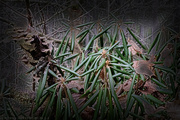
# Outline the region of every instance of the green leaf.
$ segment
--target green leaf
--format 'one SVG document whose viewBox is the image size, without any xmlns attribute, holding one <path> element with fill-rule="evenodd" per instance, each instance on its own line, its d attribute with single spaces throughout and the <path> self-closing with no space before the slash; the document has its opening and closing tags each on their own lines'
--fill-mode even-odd
<svg viewBox="0 0 180 120">
<path fill-rule="evenodd" d="M 110 29 L 112 25 L 111 25 L 105 29 L 95 36 L 94 39 L 98 38 L 100 36 L 105 33 L 108 29 Z"/>
<path fill-rule="evenodd" d="M 116 93 L 114 91 L 113 96 L 114 100 L 117 108 L 118 109 L 118 113 L 121 120 L 123 117 L 122 116 L 123 112 L 122 114 L 122 109 L 119 101 Z"/>
<path fill-rule="evenodd" d="M 133 88 L 135 81 L 136 73 L 134 73 L 133 79 L 128 93 L 127 100 L 127 108 L 129 106 L 129 102 L 130 102 L 133 89 Z"/>
<path fill-rule="evenodd" d="M 147 98 L 156 103 L 162 105 L 160 104 L 165 104 L 163 102 L 159 100 L 155 97 L 149 94 L 145 96 L 147 97 Z"/>
<path fill-rule="evenodd" d="M 167 42 L 165 42 L 156 54 L 156 55 L 158 58 L 160 54 L 167 44 L 176 38 L 176 35 L 172 36 Z"/>
<path fill-rule="evenodd" d="M 70 60 L 78 56 L 80 54 L 78 53 L 75 54 L 70 56 L 66 58 L 65 58 L 63 62 L 67 60 Z"/>
<path fill-rule="evenodd" d="M 78 113 L 81 113 L 91 102 L 95 99 L 99 92 L 99 90 L 95 90 L 97 91 L 90 97 L 92 98 L 89 98 L 85 104 L 78 110 Z"/>
<path fill-rule="evenodd" d="M 90 91 L 91 93 L 93 90 L 95 85 L 101 71 L 102 70 L 99 70 L 94 79 L 91 86 Z"/>
<path fill-rule="evenodd" d="M 119 77 L 123 75 L 122 73 L 118 73 L 116 74 L 115 74 L 111 77 L 115 78 L 113 77 Z"/>
<path fill-rule="evenodd" d="M 34 66 L 30 68 L 26 73 L 30 73 L 37 68 Z"/>
<path fill-rule="evenodd" d="M 95 23 L 93 22 L 87 22 L 87 23 L 76 26 L 76 28 L 82 27 Z"/>
<path fill-rule="evenodd" d="M 96 62 L 95 61 L 94 69 L 97 69 L 99 65 L 100 64 L 98 64 L 100 60 L 102 57 L 102 55 L 101 55 L 99 56 L 98 57 L 98 58 Z"/>
<path fill-rule="evenodd" d="M 116 106 L 118 110 L 118 113 L 121 120 L 122 118 L 122 109 L 119 102 L 118 98 L 114 90 L 114 82 L 111 71 L 110 67 L 107 67 L 109 76 L 110 87 L 111 93 L 114 99 Z"/>
<path fill-rule="evenodd" d="M 89 32 L 88 30 L 79 40 L 78 43 L 81 43 L 82 41 L 86 36 Z"/>
<path fill-rule="evenodd" d="M 104 58 L 102 58 L 101 62 L 97 69 L 98 72 L 100 69 L 102 69 L 106 62 L 106 59 Z"/>
<path fill-rule="evenodd" d="M 126 60 L 128 57 L 128 53 L 127 42 L 123 31 L 120 31 L 122 39 L 122 41 L 124 49 Z"/>
<path fill-rule="evenodd" d="M 76 61 L 74 65 L 74 69 L 79 65 L 79 61 L 80 57 L 79 55 L 76 59 Z"/>
<path fill-rule="evenodd" d="M 125 112 L 124 117 L 127 118 L 129 113 L 131 110 L 133 106 L 135 101 L 134 98 L 131 98 L 130 102 L 127 106 L 127 108 Z"/>
<path fill-rule="evenodd" d="M 84 50 L 87 51 L 91 45 L 94 40 L 95 40 L 95 36 L 92 36 L 85 48 Z"/>
<path fill-rule="evenodd" d="M 152 49 L 159 40 L 160 40 L 161 32 L 159 32 L 156 37 L 152 44 L 151 45 L 148 51 L 148 55 L 150 53 Z"/>
<path fill-rule="evenodd" d="M 88 74 L 85 79 L 84 87 L 84 91 L 86 91 L 89 86 L 90 85 L 88 85 L 91 74 Z"/>
<path fill-rule="evenodd" d="M 42 82 L 39 87 L 39 89 L 37 93 L 36 105 L 38 103 L 40 99 L 43 92 L 43 90 L 45 86 L 47 78 L 49 67 L 49 63 L 45 69 L 43 76 Z"/>
<path fill-rule="evenodd" d="M 87 71 L 80 75 L 82 77 L 94 71 L 94 69 L 91 69 Z"/>
<path fill-rule="evenodd" d="M 62 24 L 69 28 L 70 26 L 66 23 L 62 21 L 61 22 Z"/>
<path fill-rule="evenodd" d="M 88 29 L 85 30 L 79 33 L 76 37 L 77 38 L 78 38 L 83 35 L 90 30 Z"/>
<path fill-rule="evenodd" d="M 128 22 L 123 22 L 123 24 L 134 24 L 136 22 L 130 22 L 132 21 Z"/>
<path fill-rule="evenodd" d="M 127 62 L 122 59 L 119 58 L 113 55 L 108 55 L 122 63 L 127 64 L 125 65 L 129 65 Z"/>
<path fill-rule="evenodd" d="M 106 33 L 106 35 L 110 43 L 112 42 L 112 39 L 110 34 L 108 33 Z"/>
<path fill-rule="evenodd" d="M 132 74 L 130 73 L 125 71 L 112 67 L 113 70 L 114 68 L 114 70 L 119 72 L 123 74 L 130 75 Z"/>
<path fill-rule="evenodd" d="M 165 88 L 157 88 L 157 90 L 161 93 L 165 94 L 169 94 L 169 95 L 173 94 L 173 91 Z"/>
<path fill-rule="evenodd" d="M 70 30 L 67 30 L 66 34 L 65 35 L 62 40 L 61 44 L 59 46 L 55 56 L 58 56 L 60 52 L 65 39 L 66 39 L 67 36 Z"/>
<path fill-rule="evenodd" d="M 103 120 L 105 117 L 105 113 L 106 115 L 105 111 L 106 107 L 106 98 L 107 92 L 107 88 L 106 85 L 103 91 L 102 102 L 101 106 L 101 110 L 100 119 Z"/>
<path fill-rule="evenodd" d="M 61 68 L 62 68 L 62 69 L 67 71 L 77 76 L 81 76 L 79 74 L 72 70 L 70 70 L 70 69 L 65 67 L 61 65 L 60 66 L 56 65 Z"/>
<path fill-rule="evenodd" d="M 115 46 L 119 44 L 120 41 L 117 42 L 107 50 L 107 53 L 112 50 Z"/>
<path fill-rule="evenodd" d="M 174 71 L 169 68 L 165 66 L 161 66 L 155 65 L 154 67 L 167 72 L 169 73 L 169 72 L 173 74 L 173 75 L 177 75 L 176 74 Z"/>
<path fill-rule="evenodd" d="M 60 78 L 53 72 L 53 71 L 49 69 L 48 72 L 54 77 L 58 79 Z"/>
<path fill-rule="evenodd" d="M 114 37 L 113 35 L 111 46 L 112 44 L 113 46 L 117 38 L 118 28 L 117 24 L 115 27 Z"/>
<path fill-rule="evenodd" d="M 114 113 L 113 109 L 112 98 L 111 91 L 109 90 L 108 89 L 109 93 L 108 91 L 109 98 L 108 96 L 109 100 L 109 117 L 110 115 L 112 120 L 114 119 Z"/>
<path fill-rule="evenodd" d="M 69 52 L 67 53 L 65 53 L 55 57 L 54 59 L 58 59 L 67 55 L 68 55 L 72 54 Z"/>
<path fill-rule="evenodd" d="M 90 56 L 86 64 L 85 65 L 84 71 L 87 71 L 89 65 L 92 59 L 92 56 Z"/>
<path fill-rule="evenodd" d="M 62 92 L 62 87 L 60 87 L 58 94 L 57 102 L 56 107 L 56 113 L 55 120 L 59 120 L 60 116 L 61 118 L 62 112 L 62 106 L 61 108 L 62 104 L 61 100 Z"/>
<path fill-rule="evenodd" d="M 70 37 L 69 39 L 68 37 L 68 39 L 64 46 L 62 53 L 63 55 L 65 53 L 69 42 Z M 62 64 L 63 60 L 63 56 L 60 60 L 60 64 Z"/>
<path fill-rule="evenodd" d="M 115 66 L 128 68 L 129 66 L 130 65 L 119 64 L 121 63 L 116 64 L 118 63 L 112 63 L 111 61 L 110 65 Z"/>
<path fill-rule="evenodd" d="M 146 48 L 138 39 L 128 27 L 127 29 L 135 40 L 140 44 L 143 49 L 147 49 Z"/>
<path fill-rule="evenodd" d="M 108 71 L 109 79 L 110 87 L 110 91 L 111 89 L 112 94 L 114 94 L 114 82 L 111 71 L 110 67 L 107 67 Z"/>
<path fill-rule="evenodd" d="M 142 120 L 146 119 L 144 118 L 143 117 L 138 115 L 131 112 L 129 112 L 130 115 L 141 120 Z"/>
<path fill-rule="evenodd" d="M 72 33 L 71 44 L 71 49 L 72 53 L 73 53 L 75 42 L 75 34 L 73 29 Z"/>
<path fill-rule="evenodd" d="M 35 113 L 38 109 L 45 101 L 49 95 L 47 92 L 41 97 L 40 102 L 36 103 L 36 105 L 33 109 L 33 113 Z M 37 91 L 37 93 L 38 93 L 38 92 Z"/>
<path fill-rule="evenodd" d="M 67 91 L 70 101 L 71 104 L 76 116 L 76 119 L 79 120 L 80 118 L 79 113 L 78 115 L 78 110 L 76 104 L 73 99 L 73 98 L 69 89 L 67 87 Z"/>
<path fill-rule="evenodd" d="M 96 107 L 94 114 L 93 119 L 96 120 L 98 115 L 101 103 L 102 95 L 102 91 L 103 91 L 101 86 L 101 89 L 99 93 L 97 102 Z"/>
<path fill-rule="evenodd" d="M 144 109 L 143 102 L 142 98 L 143 99 L 142 97 L 134 94 L 131 96 L 136 100 L 137 100 L 141 109 L 142 114 L 145 110 Z"/>
<path fill-rule="evenodd" d="M 166 85 L 165 85 L 159 81 L 154 78 L 152 78 L 150 79 L 158 85 L 162 87 L 166 88 Z"/>
<path fill-rule="evenodd" d="M 89 58 L 88 56 L 87 58 L 80 63 L 74 70 L 75 71 L 79 70 L 87 61 Z"/>
</svg>

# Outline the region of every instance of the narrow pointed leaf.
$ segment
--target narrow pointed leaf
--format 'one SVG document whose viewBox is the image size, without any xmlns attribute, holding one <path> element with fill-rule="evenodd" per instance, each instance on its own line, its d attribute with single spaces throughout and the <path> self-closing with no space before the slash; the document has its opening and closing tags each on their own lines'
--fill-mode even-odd
<svg viewBox="0 0 180 120">
<path fill-rule="evenodd" d="M 70 37 L 69 39 L 68 37 L 68 39 L 64 46 L 62 53 L 63 54 L 66 52 L 67 46 L 69 42 Z M 64 58 L 63 56 L 60 60 L 60 64 L 62 64 Z"/>
<path fill-rule="evenodd" d="M 87 102 L 78 110 L 78 113 L 81 113 L 91 102 L 95 99 L 99 92 L 99 90 L 98 90 L 90 97 L 92 98 L 89 98 Z"/>
<path fill-rule="evenodd" d="M 59 58 L 72 54 L 69 52 L 67 53 L 65 53 L 55 57 L 54 59 L 59 59 Z"/>
<path fill-rule="evenodd" d="M 62 87 L 60 87 L 58 94 L 57 102 L 56 109 L 56 113 L 55 120 L 59 120 L 59 119 L 61 116 L 62 111 L 61 108 L 62 104 L 61 101 L 62 91 Z"/>
<path fill-rule="evenodd" d="M 75 54 L 70 56 L 64 59 L 64 61 L 70 60 L 78 56 L 80 54 L 78 53 Z"/>
<path fill-rule="evenodd" d="M 47 65 L 47 67 L 45 69 L 43 76 L 42 82 L 39 88 L 39 93 L 38 91 L 37 96 L 36 103 L 38 103 L 40 99 L 44 88 L 46 83 L 48 73 L 49 65 Z"/>
<path fill-rule="evenodd" d="M 101 71 L 102 70 L 99 70 L 94 79 L 91 86 L 90 92 L 94 89 L 95 85 Z"/>
<path fill-rule="evenodd" d="M 135 81 L 136 73 L 134 73 L 133 80 L 132 80 L 130 88 L 128 93 L 127 100 L 127 106 L 128 106 L 131 99 L 131 95 L 132 95 L 133 88 Z"/>
<path fill-rule="evenodd" d="M 94 114 L 93 119 L 96 120 L 99 113 L 100 106 L 102 101 L 101 102 L 102 96 L 102 91 L 103 91 L 101 86 L 101 89 L 99 93 L 96 107 Z"/>
<path fill-rule="evenodd" d="M 145 96 L 147 97 L 147 98 L 154 102 L 158 104 L 165 104 L 163 102 L 159 100 L 155 97 L 149 94 Z"/>
<path fill-rule="evenodd" d="M 75 42 L 75 34 L 73 30 L 72 32 L 71 45 L 71 50 L 73 53 Z"/>
<path fill-rule="evenodd" d="M 87 71 L 80 75 L 82 77 L 94 71 L 94 69 L 91 69 Z"/>
<path fill-rule="evenodd" d="M 107 51 L 107 53 L 112 50 L 115 46 L 119 44 L 119 41 L 117 42 L 114 44 L 112 44 L 114 45 L 110 47 Z"/>
<path fill-rule="evenodd" d="M 155 45 L 160 39 L 161 33 L 158 33 L 158 34 L 153 42 L 150 47 L 148 51 L 148 55 L 150 53 L 152 49 Z"/>
<path fill-rule="evenodd" d="M 71 105 L 75 113 L 77 119 L 81 119 L 79 117 L 78 110 L 76 104 L 73 99 L 73 98 L 69 89 L 67 87 L 67 91 L 70 101 Z"/>
<path fill-rule="evenodd" d="M 84 35 L 83 33 L 83 36 L 79 39 L 78 43 L 81 43 L 82 41 L 86 36 L 89 32 L 88 30 Z"/>
<path fill-rule="evenodd" d="M 154 67 L 164 71 L 172 73 L 174 76 L 176 73 L 174 71 L 169 68 L 168 67 L 155 65 Z"/>
<path fill-rule="evenodd" d="M 53 71 L 49 69 L 48 72 L 54 77 L 58 79 L 60 78 L 53 72 Z"/>
<path fill-rule="evenodd" d="M 65 67 L 61 65 L 58 67 L 62 68 L 62 69 L 67 71 L 77 76 L 79 76 L 79 74 L 74 71 L 69 69 L 70 68 L 67 68 Z"/>
<path fill-rule="evenodd" d="M 85 48 L 84 50 L 87 51 L 91 45 L 94 40 L 95 40 L 95 36 L 92 36 Z"/>
<path fill-rule="evenodd" d="M 127 29 L 135 40 L 140 44 L 143 49 L 147 49 L 146 48 L 139 40 L 128 27 Z"/>
<path fill-rule="evenodd" d="M 125 57 L 128 58 L 128 53 L 127 42 L 123 31 L 120 31 L 122 39 L 123 47 L 124 47 Z"/>
<path fill-rule="evenodd" d="M 83 35 L 90 30 L 88 29 L 85 30 L 79 33 L 76 37 L 77 38 L 78 38 Z"/>
<path fill-rule="evenodd" d="M 62 40 L 61 44 L 59 46 L 55 56 L 58 56 L 61 50 L 63 43 L 64 45 L 64 40 L 65 40 L 70 30 L 68 30 Z"/>
<path fill-rule="evenodd" d="M 76 26 L 76 28 L 83 27 L 94 23 L 92 22 L 87 22 L 87 23 Z"/>
<path fill-rule="evenodd" d="M 103 30 L 103 31 L 96 35 L 94 39 L 98 38 L 100 36 L 105 33 L 108 29 L 110 29 L 112 25 L 110 25 L 110 26 Z"/>
</svg>

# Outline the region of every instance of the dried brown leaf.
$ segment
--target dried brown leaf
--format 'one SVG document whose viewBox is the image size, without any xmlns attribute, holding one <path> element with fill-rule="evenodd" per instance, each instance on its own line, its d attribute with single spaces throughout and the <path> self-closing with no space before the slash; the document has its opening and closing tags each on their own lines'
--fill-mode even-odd
<svg viewBox="0 0 180 120">
<path fill-rule="evenodd" d="M 146 95 L 149 94 L 151 94 L 157 91 L 156 87 L 157 89 L 157 84 L 156 86 L 153 82 L 152 84 L 150 80 L 149 80 L 145 82 L 147 83 L 144 84 L 144 90 L 138 90 L 141 92 Z"/>
<path fill-rule="evenodd" d="M 136 55 L 137 53 L 142 54 L 142 49 L 138 46 L 137 45 L 133 40 L 128 40 L 128 44 L 132 46 L 129 47 L 129 51 L 131 51 L 132 55 Z"/>
<path fill-rule="evenodd" d="M 78 81 L 72 81 L 68 83 L 67 86 L 69 89 L 73 88 L 77 88 L 79 90 L 82 88 L 84 88 L 83 84 L 82 84 Z"/>
<path fill-rule="evenodd" d="M 155 75 L 152 68 L 153 68 L 154 64 L 148 61 L 144 60 L 141 60 L 137 61 L 133 61 L 133 66 L 135 70 L 136 73 L 139 74 L 145 75 L 150 77 Z"/>
<path fill-rule="evenodd" d="M 75 102 L 77 107 L 79 108 L 82 107 L 83 104 L 85 104 L 86 98 L 80 98 L 81 96 L 81 94 L 73 93 L 72 96 L 74 100 L 74 102 Z"/>
<path fill-rule="evenodd" d="M 129 91 L 132 81 L 132 79 L 130 79 L 126 81 L 123 83 L 123 90 L 125 91 Z"/>
<path fill-rule="evenodd" d="M 122 109 L 125 109 L 126 108 L 127 96 L 128 95 L 120 95 L 122 96 L 118 96 L 118 99 L 121 105 Z"/>
<path fill-rule="evenodd" d="M 82 111 L 81 116 L 83 120 L 92 120 L 94 113 L 95 109 L 94 111 L 94 108 L 88 106 Z"/>
</svg>

